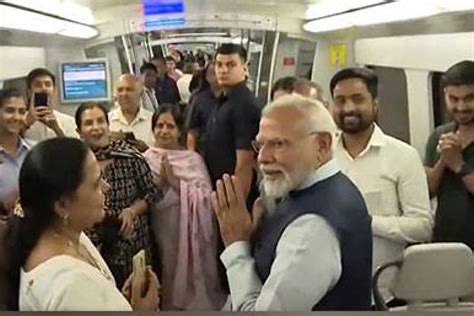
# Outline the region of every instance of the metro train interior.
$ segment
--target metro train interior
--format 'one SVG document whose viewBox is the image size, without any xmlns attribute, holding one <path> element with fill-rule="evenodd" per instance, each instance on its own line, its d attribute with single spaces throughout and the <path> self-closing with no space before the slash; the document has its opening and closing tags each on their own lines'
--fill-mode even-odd
<svg viewBox="0 0 474 316">
<path fill-rule="evenodd" d="M 140 74 L 140 67 L 155 57 L 176 56 L 180 59 L 195 62 L 198 69 L 212 62 L 217 48 L 226 43 L 238 44 L 245 48 L 248 62 L 247 85 L 261 107 L 270 102 L 272 86 L 278 79 L 289 76 L 306 79 L 321 86 L 320 100 L 331 109 L 333 104 L 330 88 L 330 82 L 335 73 L 346 67 L 368 67 L 378 76 L 378 124 L 385 133 L 414 147 L 423 161 L 428 138 L 437 127 L 453 120 L 447 109 L 442 86 L 442 75 L 451 66 L 463 60 L 474 61 L 474 0 L 253 0 L 0 0 L 0 89 L 15 88 L 22 92 L 27 90 L 26 76 L 34 68 L 47 68 L 57 77 L 58 110 L 73 116 L 81 102 L 93 100 L 103 101 L 108 110 L 116 106 L 115 86 L 122 74 Z M 75 79 L 75 70 L 78 76 L 91 76 L 88 84 L 73 88 L 69 86 Z M 474 256 L 470 256 L 472 273 L 470 309 L 474 304 Z M 457 299 L 453 299 L 447 303 L 455 311 L 464 310 Z M 425 292 L 410 308 L 426 298 Z M 400 283 L 394 292 L 405 293 Z M 91 65 L 98 67 L 96 72 L 89 72 Z M 437 202 L 434 198 L 431 202 L 433 211 Z M 90 82 L 94 82 L 99 88 L 91 87 Z M 391 310 L 384 303 L 380 303 L 386 310 Z M 449 266 L 449 260 L 441 262 Z M 393 310 L 406 308 L 398 306 Z"/>
</svg>

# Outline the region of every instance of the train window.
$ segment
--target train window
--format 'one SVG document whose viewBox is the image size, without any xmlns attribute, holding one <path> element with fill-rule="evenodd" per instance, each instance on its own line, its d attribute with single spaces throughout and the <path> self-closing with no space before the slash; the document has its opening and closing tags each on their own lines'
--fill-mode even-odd
<svg viewBox="0 0 474 316">
<path fill-rule="evenodd" d="M 410 141 L 409 118 L 408 107 L 407 84 L 405 72 L 403 69 L 375 66 L 367 66 L 377 74 L 379 80 L 378 97 L 379 108 L 377 121 L 382 130 L 387 134 L 409 143 Z"/>
<path fill-rule="evenodd" d="M 447 110 L 444 94 L 441 84 L 441 80 L 443 73 L 441 72 L 432 72 L 431 75 L 432 100 L 432 104 L 434 117 L 434 121 L 435 127 L 441 125 L 448 123 L 450 120 L 450 116 Z"/>
</svg>

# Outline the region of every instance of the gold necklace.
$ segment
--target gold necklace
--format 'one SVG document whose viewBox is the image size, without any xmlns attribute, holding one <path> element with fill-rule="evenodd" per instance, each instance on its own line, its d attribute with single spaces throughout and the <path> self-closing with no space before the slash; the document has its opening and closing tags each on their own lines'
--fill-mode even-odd
<svg viewBox="0 0 474 316">
<path fill-rule="evenodd" d="M 73 250 L 77 258 L 85 262 L 98 270 L 107 280 L 111 279 L 110 275 L 106 272 L 104 268 L 101 267 L 87 249 L 79 242 L 74 242 L 68 237 L 63 234 L 56 232 L 52 235 L 56 238 L 63 238 L 66 242 L 67 246 Z"/>
</svg>

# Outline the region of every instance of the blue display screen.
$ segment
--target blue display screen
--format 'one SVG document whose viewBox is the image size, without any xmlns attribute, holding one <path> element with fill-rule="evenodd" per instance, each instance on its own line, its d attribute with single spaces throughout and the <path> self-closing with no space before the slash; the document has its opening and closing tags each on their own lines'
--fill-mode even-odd
<svg viewBox="0 0 474 316">
<path fill-rule="evenodd" d="M 158 15 L 171 14 L 184 13 L 184 0 L 142 0 L 144 12 L 144 16 Z"/>
<path fill-rule="evenodd" d="M 183 0 L 142 0 L 143 5 L 143 9 L 145 30 L 150 31 L 163 29 L 167 29 L 175 27 L 179 27 L 185 25 L 185 6 Z"/>
<path fill-rule="evenodd" d="M 64 101 L 104 99 L 108 98 L 107 66 L 105 62 L 83 62 L 79 63 L 66 63 L 61 65 L 62 76 L 63 98 Z"/>
</svg>

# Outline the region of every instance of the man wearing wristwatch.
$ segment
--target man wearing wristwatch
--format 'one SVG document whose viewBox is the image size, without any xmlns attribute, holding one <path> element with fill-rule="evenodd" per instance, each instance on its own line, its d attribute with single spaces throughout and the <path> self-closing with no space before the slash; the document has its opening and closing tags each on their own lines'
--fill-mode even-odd
<svg viewBox="0 0 474 316">
<path fill-rule="evenodd" d="M 426 149 L 425 165 L 429 184 L 430 196 L 438 198 L 438 204 L 436 212 L 433 241 L 444 242 L 448 241 L 463 242 L 474 250 L 474 117 L 474 61 L 465 60 L 450 67 L 443 76 L 442 81 L 447 108 L 454 120 L 453 122 L 440 126 L 429 137 Z"/>
</svg>

